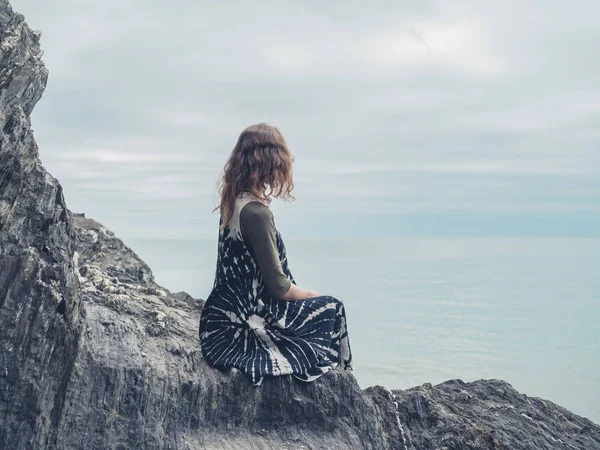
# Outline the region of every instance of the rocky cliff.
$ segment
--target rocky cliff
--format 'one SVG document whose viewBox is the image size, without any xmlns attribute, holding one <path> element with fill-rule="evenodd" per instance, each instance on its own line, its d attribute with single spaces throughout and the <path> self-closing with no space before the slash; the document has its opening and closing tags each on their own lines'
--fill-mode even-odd
<svg viewBox="0 0 600 450">
<path fill-rule="evenodd" d="M 353 376 L 337 369 L 309 385 L 285 376 L 255 387 L 238 371 L 223 373 L 205 365 L 200 354 L 197 331 L 202 303 L 183 292 L 173 293 L 155 284 L 150 268 L 116 236 L 95 220 L 68 211 L 59 182 L 42 167 L 30 126 L 30 113 L 41 96 L 47 79 L 39 45 L 40 34 L 31 30 L 5 0 L 0 2 L 0 449 L 494 449 L 600 449 L 600 427 L 548 401 L 520 394 L 502 380 L 480 380 L 468 384 L 456 379 L 434 386 L 427 384 L 403 391 L 376 386 L 362 391 Z"/>
</svg>

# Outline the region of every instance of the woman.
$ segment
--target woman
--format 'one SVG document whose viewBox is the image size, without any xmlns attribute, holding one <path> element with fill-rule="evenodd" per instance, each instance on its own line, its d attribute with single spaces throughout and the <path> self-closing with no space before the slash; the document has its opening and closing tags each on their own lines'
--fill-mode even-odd
<svg viewBox="0 0 600 450">
<path fill-rule="evenodd" d="M 339 365 L 346 370 L 352 370 L 351 352 L 348 338 L 344 305 L 339 299 L 298 287 L 288 267 L 285 247 L 269 207 L 272 197 L 289 200 L 293 189 L 292 170 L 293 157 L 280 131 L 270 124 L 260 123 L 248 127 L 242 132 L 225 166 L 220 187 L 220 218 L 216 275 L 212 290 L 205 303 L 200 319 L 199 334 L 203 356 L 208 363 L 220 369 L 235 367 L 250 377 L 254 385 L 260 385 L 264 378 L 290 374 L 304 381 L 312 381 Z"/>
</svg>

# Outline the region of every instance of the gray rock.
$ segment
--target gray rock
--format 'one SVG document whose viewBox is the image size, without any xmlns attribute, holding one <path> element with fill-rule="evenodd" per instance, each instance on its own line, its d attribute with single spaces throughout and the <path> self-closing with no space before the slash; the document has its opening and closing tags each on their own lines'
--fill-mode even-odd
<svg viewBox="0 0 600 450">
<path fill-rule="evenodd" d="M 506 380 L 480 380 L 468 383 L 457 379 L 447 381 L 435 386 L 425 385 L 403 391 L 394 390 L 399 418 L 405 429 L 407 439 L 418 449 L 600 449 L 600 428 L 589 420 L 576 415 L 552 402 L 518 393 Z"/>
<path fill-rule="evenodd" d="M 309 385 L 286 375 L 254 387 L 237 369 L 223 373 L 206 365 L 201 358 L 198 339 L 199 317 L 203 302 L 184 292 L 172 293 L 155 283 L 151 269 L 125 244 L 97 221 L 67 210 L 60 184 L 42 167 L 28 117 L 46 85 L 47 73 L 41 60 L 40 34 L 31 30 L 5 0 L 0 2 L 0 449 L 460 449 L 541 448 L 600 449 L 600 427 L 548 401 L 519 394 L 506 381 L 482 380 L 470 383 L 453 380 L 434 386 L 428 383 L 402 392 L 375 386 L 361 391 L 353 375 L 337 369 Z"/>
<path fill-rule="evenodd" d="M 39 33 L 31 31 L 20 14 L 15 14 L 6 0 L 0 0 L 0 448 L 13 449 L 45 448 L 56 436 L 55 431 L 60 421 L 69 382 L 79 350 L 79 340 L 83 323 L 83 312 L 73 258 L 75 243 L 75 230 L 65 203 L 61 186 L 42 166 L 38 157 L 38 148 L 32 134 L 29 115 L 44 90 L 48 74 L 41 60 Z"/>
</svg>

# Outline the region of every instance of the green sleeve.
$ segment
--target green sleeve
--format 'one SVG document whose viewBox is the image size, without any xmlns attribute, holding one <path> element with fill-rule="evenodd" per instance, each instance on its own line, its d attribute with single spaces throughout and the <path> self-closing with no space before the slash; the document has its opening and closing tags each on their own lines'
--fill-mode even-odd
<svg viewBox="0 0 600 450">
<path fill-rule="evenodd" d="M 276 231 L 273 216 L 267 205 L 257 201 L 253 201 L 245 204 L 240 212 L 240 225 L 245 244 L 253 251 L 260 270 L 262 274 L 265 285 L 270 295 L 275 298 L 280 298 L 284 296 L 290 288 L 291 282 L 283 271 L 276 243 Z"/>
</svg>

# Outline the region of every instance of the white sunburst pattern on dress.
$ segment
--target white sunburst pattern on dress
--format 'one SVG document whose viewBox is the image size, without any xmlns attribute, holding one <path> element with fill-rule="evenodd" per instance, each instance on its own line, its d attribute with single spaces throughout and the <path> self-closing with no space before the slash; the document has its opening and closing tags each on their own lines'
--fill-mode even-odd
<svg viewBox="0 0 600 450">
<path fill-rule="evenodd" d="M 236 201 L 232 218 L 228 226 L 219 231 L 219 239 L 215 282 L 202 310 L 199 327 L 199 336 L 204 359 L 213 366 L 222 369 L 234 367 L 248 375 L 255 385 L 260 385 L 265 378 L 291 374 L 302 381 L 313 381 L 339 365 L 346 370 L 352 370 L 352 359 L 346 323 L 345 309 L 341 300 L 328 295 L 297 301 L 287 301 L 271 297 L 264 286 L 262 275 L 249 249 L 245 244 L 239 230 L 239 213 L 245 204 L 256 199 L 248 195 L 241 195 Z M 295 284 L 294 279 L 289 269 L 285 246 L 280 234 L 276 231 L 277 246 L 284 273 Z"/>
</svg>

